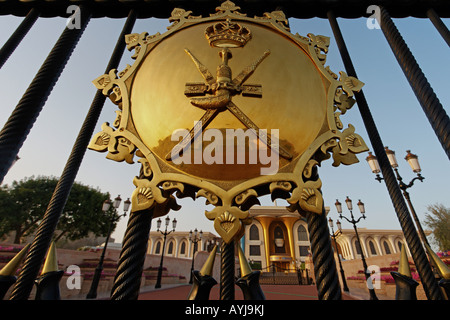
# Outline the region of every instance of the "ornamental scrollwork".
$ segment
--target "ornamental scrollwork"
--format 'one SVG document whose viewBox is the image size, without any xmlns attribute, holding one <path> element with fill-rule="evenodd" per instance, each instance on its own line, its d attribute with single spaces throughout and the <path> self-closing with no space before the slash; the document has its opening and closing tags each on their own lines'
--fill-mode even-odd
<svg viewBox="0 0 450 320">
<path fill-rule="evenodd" d="M 109 123 L 104 123 L 102 126 L 102 131 L 94 135 L 88 147 L 90 149 L 100 152 L 108 152 L 106 158 L 119 162 L 125 161 L 130 164 L 134 164 L 134 154 L 136 150 L 136 146 L 128 139 L 122 135 L 120 131 L 112 129 L 109 125 Z"/>
</svg>

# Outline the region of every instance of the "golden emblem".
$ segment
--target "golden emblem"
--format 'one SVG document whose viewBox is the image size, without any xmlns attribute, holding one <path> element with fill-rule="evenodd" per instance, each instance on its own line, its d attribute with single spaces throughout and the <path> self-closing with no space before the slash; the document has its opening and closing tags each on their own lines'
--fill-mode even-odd
<svg viewBox="0 0 450 320">
<path fill-rule="evenodd" d="M 367 146 L 351 124 L 345 129 L 340 117 L 354 105 L 353 92 L 360 90 L 364 83 L 341 72 L 337 75 L 325 65 L 329 42 L 329 37 L 310 34 L 306 37 L 291 34 L 286 19 L 282 11 L 267 12 L 261 17 L 248 18 L 232 1 L 226 1 L 208 17 L 197 17 L 182 9 L 175 9 L 170 20 L 172 24 L 164 34 L 149 35 L 145 33 L 127 35 L 126 40 L 128 50 L 134 50 L 135 63 L 120 72 L 113 70 L 92 82 L 120 108 L 112 127 L 106 122 L 93 138 L 88 148 L 107 153 L 107 158 L 132 163 L 137 156 L 142 166 L 141 175 L 133 180 L 136 189 L 132 197 L 132 211 L 138 211 L 157 206 L 159 214 L 165 214 L 168 208 L 176 208 L 174 193 L 178 197 L 203 197 L 215 207 L 204 215 L 213 221 L 216 230 L 227 244 L 242 235 L 244 223 L 250 223 L 248 209 L 258 202 L 258 197 L 266 194 L 287 199 L 292 211 L 322 213 L 321 181 L 315 173 L 316 166 L 332 155 L 335 165 L 357 163 L 356 154 L 367 150 Z"/>
</svg>

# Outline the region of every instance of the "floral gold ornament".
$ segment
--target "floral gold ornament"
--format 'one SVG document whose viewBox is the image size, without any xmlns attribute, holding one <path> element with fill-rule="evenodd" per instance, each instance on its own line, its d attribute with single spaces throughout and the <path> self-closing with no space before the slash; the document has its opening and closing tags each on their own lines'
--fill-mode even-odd
<svg viewBox="0 0 450 320">
<path fill-rule="evenodd" d="M 113 124 L 103 123 L 101 131 L 92 138 L 89 149 L 106 153 L 108 159 L 130 163 L 139 162 L 142 167 L 140 177 L 134 179 L 136 189 L 132 197 L 132 212 L 144 210 L 157 205 L 176 208 L 175 197 L 205 198 L 215 208 L 205 212 L 207 219 L 214 220 L 215 229 L 227 244 L 242 235 L 244 225 L 250 222 L 248 208 L 258 203 L 258 197 L 266 194 L 287 199 L 292 210 L 322 214 L 323 201 L 320 189 L 322 184 L 315 171 L 322 161 L 332 158 L 334 166 L 353 164 L 358 161 L 356 154 L 367 150 L 367 146 L 351 124 L 345 125 L 341 118 L 354 104 L 354 94 L 364 85 L 361 81 L 342 72 L 336 74 L 325 64 L 330 42 L 328 37 L 309 33 L 306 37 L 290 32 L 287 19 L 282 11 L 267 12 L 263 16 L 247 17 L 232 1 L 226 1 L 207 17 L 193 16 L 191 11 L 175 8 L 169 20 L 172 24 L 165 33 L 150 35 L 144 32 L 127 35 L 125 40 L 135 62 L 121 71 L 112 70 L 94 80 L 94 85 L 118 107 Z M 206 163 L 203 158 L 207 152 L 215 157 L 214 162 Z M 272 166 L 276 169 L 265 175 L 261 171 Z M 178 154 L 192 161 L 175 161 Z M 256 161 L 251 161 L 250 155 L 256 155 Z M 241 141 L 238 133 L 245 133 Z M 223 135 L 211 135 L 220 131 Z"/>
</svg>

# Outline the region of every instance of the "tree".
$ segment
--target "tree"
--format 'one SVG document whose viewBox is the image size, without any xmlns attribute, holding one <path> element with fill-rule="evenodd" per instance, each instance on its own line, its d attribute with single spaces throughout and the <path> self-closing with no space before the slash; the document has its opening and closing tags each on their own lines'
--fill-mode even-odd
<svg viewBox="0 0 450 320">
<path fill-rule="evenodd" d="M 29 177 L 18 182 L 14 181 L 11 186 L 5 185 L 0 187 L 0 237 L 10 232 L 15 231 L 14 243 L 20 243 L 22 238 L 33 233 L 37 228 L 44 215 L 58 181 L 56 177 Z M 58 223 L 55 241 L 63 237 L 68 240 L 75 240 L 87 237 L 90 231 L 96 236 L 106 236 L 111 219 L 115 220 L 111 229 L 115 228 L 118 216 L 116 208 L 111 207 L 106 213 L 102 211 L 102 205 L 105 200 L 110 198 L 109 193 L 103 193 L 99 190 L 74 182 L 66 204 Z"/>
<path fill-rule="evenodd" d="M 432 229 L 434 236 L 435 240 L 441 251 L 448 250 L 450 249 L 450 209 L 441 204 L 434 204 L 427 207 L 429 213 L 425 215 L 425 223 L 428 227 Z"/>
</svg>

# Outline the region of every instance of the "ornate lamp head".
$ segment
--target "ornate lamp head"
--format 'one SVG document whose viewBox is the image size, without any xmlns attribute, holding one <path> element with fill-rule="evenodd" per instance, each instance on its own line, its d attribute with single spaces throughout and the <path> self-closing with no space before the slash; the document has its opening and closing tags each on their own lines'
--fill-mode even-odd
<svg viewBox="0 0 450 320">
<path fill-rule="evenodd" d="M 407 160 L 411 167 L 414 173 L 420 173 L 421 172 L 421 168 L 418 161 L 418 156 L 414 154 L 412 154 L 410 150 L 406 150 L 407 154 L 405 158 L 405 160 Z"/>
<path fill-rule="evenodd" d="M 388 159 L 393 169 L 398 167 L 398 163 L 396 159 L 395 152 L 391 150 L 386 146 L 385 149 Z"/>
<path fill-rule="evenodd" d="M 365 212 L 365 206 L 364 204 L 360 199 L 357 204 L 359 208 L 361 214 L 364 216 Z"/>
<path fill-rule="evenodd" d="M 378 162 L 376 156 L 373 155 L 372 152 L 369 152 L 369 154 L 366 158 L 366 160 L 368 163 L 373 173 L 378 174 L 382 171 L 381 170 Z"/>
<path fill-rule="evenodd" d="M 111 200 L 108 199 L 104 201 L 102 207 L 102 211 L 106 212 L 107 211 L 108 211 L 111 205 Z"/>
</svg>

